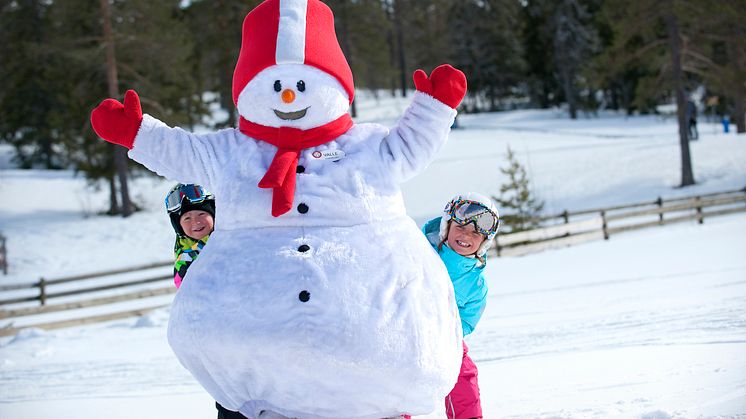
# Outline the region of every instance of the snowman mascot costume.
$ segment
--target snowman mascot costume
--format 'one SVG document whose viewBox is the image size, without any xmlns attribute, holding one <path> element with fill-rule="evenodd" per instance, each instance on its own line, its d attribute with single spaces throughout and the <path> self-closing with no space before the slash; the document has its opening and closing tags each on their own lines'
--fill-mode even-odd
<svg viewBox="0 0 746 419">
<path fill-rule="evenodd" d="M 249 13 L 243 23 L 242 46 L 233 77 L 233 98 L 241 117 L 239 127 L 200 135 L 173 128 L 142 112 L 137 94 L 130 90 L 122 103 L 108 98 L 91 113 L 93 128 L 103 139 L 129 148 L 128 156 L 172 181 L 202 184 L 215 194 L 219 223 L 173 301 L 167 338 L 179 360 L 220 404 L 251 418 L 284 416 L 305 419 L 372 419 L 429 413 L 439 406 L 456 382 L 462 357 L 462 336 L 454 294 L 446 269 L 412 219 L 407 216 L 399 184 L 424 170 L 445 142 L 467 85 L 463 73 L 446 64 L 435 69 L 429 77 L 420 69 L 413 74 L 417 93 L 396 127 L 391 129 L 375 124 L 354 124 L 347 111 L 354 95 L 353 76 L 336 39 L 331 10 L 319 0 L 266 0 Z"/>
</svg>

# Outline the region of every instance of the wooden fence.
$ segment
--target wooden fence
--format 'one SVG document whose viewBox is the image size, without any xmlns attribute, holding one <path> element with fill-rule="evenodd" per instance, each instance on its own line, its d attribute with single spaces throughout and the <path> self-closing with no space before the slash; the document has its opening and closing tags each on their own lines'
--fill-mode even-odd
<svg viewBox="0 0 746 419">
<path fill-rule="evenodd" d="M 146 284 L 172 278 L 172 275 L 163 275 L 105 285 L 98 285 L 91 287 L 82 287 L 71 290 L 53 292 L 48 290 L 51 286 L 111 276 L 124 273 L 130 273 L 148 270 L 161 267 L 172 266 L 174 262 L 161 262 L 143 265 L 118 269 L 52 279 L 42 277 L 36 282 L 28 284 L 8 285 L 0 286 L 0 292 L 33 289 L 38 289 L 38 294 L 33 296 L 4 299 L 0 300 L 0 306 L 4 305 L 35 301 L 39 301 L 41 306 L 46 305 L 49 299 L 76 295 L 87 294 L 94 292 Z"/>
<path fill-rule="evenodd" d="M 66 311 L 72 311 L 172 294 L 177 291 L 171 282 L 173 275 L 169 273 L 156 275 L 146 272 L 154 269 L 172 267 L 173 261 L 168 261 L 119 269 L 51 279 L 43 277 L 32 283 L 0 286 L 0 293 L 34 293 L 30 295 L 0 299 L 0 319 L 17 319 L 23 317 L 38 316 L 50 313 Z M 35 323 L 21 327 L 14 327 L 12 320 L 10 325 L 0 329 L 0 336 L 12 335 L 24 327 L 37 327 L 45 329 L 52 329 L 112 320 L 142 315 L 165 305 L 160 303 L 141 308 L 110 312 L 104 314 L 88 315 L 63 320 Z M 134 279 L 116 280 L 112 283 L 90 285 L 90 281 L 104 279 L 125 273 L 136 278 Z M 167 285 L 149 289 L 135 289 L 146 285 L 165 281 L 169 281 Z M 112 290 L 121 290 L 115 295 L 103 296 L 99 294 Z M 21 305 L 37 301 L 39 305 L 29 306 Z M 65 284 L 70 284 L 69 289 L 58 289 Z M 82 299 L 75 299 L 78 295 Z"/>
<path fill-rule="evenodd" d="M 0 235 L 0 267 L 2 267 L 4 276 L 5 275 L 7 275 L 8 265 L 7 251 L 6 244 L 6 239 L 1 233 Z"/>
<path fill-rule="evenodd" d="M 695 219 L 700 224 L 709 217 L 746 211 L 746 188 L 739 190 L 664 200 L 660 198 L 652 201 L 619 206 L 571 212 L 565 211 L 559 214 L 541 218 L 545 227 L 519 232 L 498 234 L 495 250 L 498 256 L 519 255 L 594 240 L 608 239 L 616 233 Z M 63 311 L 70 311 L 172 294 L 176 288 L 170 283 L 158 288 L 124 290 L 172 279 L 172 275 L 159 275 L 145 274 L 148 270 L 173 266 L 172 261 L 60 278 L 40 278 L 36 283 L 0 286 L 0 293 L 33 291 L 33 295 L 0 299 L 0 319 L 13 319 Z M 164 306 L 163 302 L 148 307 L 129 310 L 24 326 L 50 329 L 136 316 Z M 85 285 L 86 281 L 127 273 L 136 278 L 104 284 Z M 21 328 L 11 325 L 0 329 L 0 336 L 14 334 Z M 122 289 L 117 295 L 91 297 L 92 294 L 117 289 Z M 54 301 L 72 296 L 89 297 L 73 301 Z M 62 284 L 74 284 L 73 289 L 56 290 Z M 37 301 L 39 305 L 18 307 L 19 304 L 26 304 Z"/>
<path fill-rule="evenodd" d="M 736 190 L 663 200 L 660 196 L 657 200 L 610 207 L 571 212 L 565 211 L 559 214 L 540 218 L 545 227 L 519 232 L 498 234 L 496 241 L 495 250 L 498 256 L 519 255 L 552 248 L 561 247 L 597 239 L 608 239 L 613 235 L 621 232 L 685 221 L 695 220 L 702 225 L 707 217 L 723 215 L 746 211 L 746 188 Z"/>
</svg>

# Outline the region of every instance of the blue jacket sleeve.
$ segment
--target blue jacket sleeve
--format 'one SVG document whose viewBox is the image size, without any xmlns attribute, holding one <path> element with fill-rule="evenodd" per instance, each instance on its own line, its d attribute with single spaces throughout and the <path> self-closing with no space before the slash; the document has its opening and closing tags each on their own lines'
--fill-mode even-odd
<svg viewBox="0 0 746 419">
<path fill-rule="evenodd" d="M 462 324 L 463 334 L 465 336 L 469 334 L 474 330 L 482 315 L 486 306 L 486 295 L 483 295 L 480 299 L 467 302 L 463 307 L 459 307 L 459 312 Z"/>
</svg>

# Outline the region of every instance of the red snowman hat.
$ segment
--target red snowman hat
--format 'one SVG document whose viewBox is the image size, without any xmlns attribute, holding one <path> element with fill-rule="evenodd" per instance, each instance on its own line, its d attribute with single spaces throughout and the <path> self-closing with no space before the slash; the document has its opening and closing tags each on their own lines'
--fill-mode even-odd
<svg viewBox="0 0 746 419">
<path fill-rule="evenodd" d="M 306 64 L 317 68 L 335 77 L 347 92 L 351 103 L 354 96 L 354 84 L 351 70 L 337 40 L 334 28 L 334 19 L 331 9 L 319 0 L 266 0 L 250 12 L 244 19 L 242 33 L 242 45 L 233 77 L 233 99 L 236 104 L 238 96 L 253 77 L 265 68 L 278 64 Z"/>
</svg>

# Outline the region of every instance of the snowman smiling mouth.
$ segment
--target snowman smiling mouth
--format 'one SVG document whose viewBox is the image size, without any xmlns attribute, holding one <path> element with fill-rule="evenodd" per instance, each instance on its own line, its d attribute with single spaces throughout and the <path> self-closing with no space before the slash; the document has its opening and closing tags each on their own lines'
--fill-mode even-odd
<svg viewBox="0 0 746 419">
<path fill-rule="evenodd" d="M 310 106 L 306 108 L 298 111 L 290 112 L 282 112 L 278 110 L 274 109 L 273 110 L 276 116 L 284 120 L 296 120 L 304 117 L 307 111 L 310 107 Z"/>
</svg>

